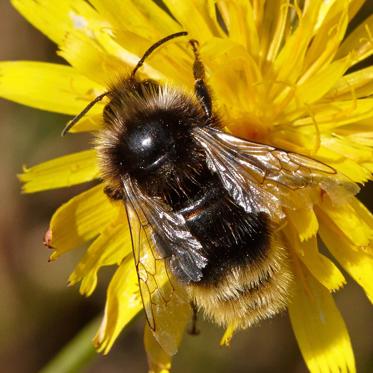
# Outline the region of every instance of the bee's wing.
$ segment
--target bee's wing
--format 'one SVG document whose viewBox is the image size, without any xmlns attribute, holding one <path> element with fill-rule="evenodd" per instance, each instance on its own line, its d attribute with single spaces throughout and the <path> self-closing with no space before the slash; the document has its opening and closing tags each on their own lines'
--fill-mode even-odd
<svg viewBox="0 0 373 373">
<path fill-rule="evenodd" d="M 284 217 L 283 207 L 291 208 L 304 207 L 307 203 L 309 188 L 319 187 L 335 197 L 344 197 L 359 192 L 359 187 L 327 165 L 302 155 L 281 150 L 274 147 L 244 140 L 210 127 L 195 128 L 194 133 L 195 138 L 204 147 L 209 168 L 218 174 L 225 188 L 234 200 L 248 212 L 264 211 L 276 222 Z"/>
<path fill-rule="evenodd" d="M 179 340 L 181 336 L 177 334 L 183 327 L 190 317 L 190 306 L 185 293 L 169 271 L 169 267 L 178 277 L 186 282 L 197 281 L 202 277 L 202 269 L 206 266 L 207 261 L 202 252 L 202 246 L 191 234 L 187 228 L 183 217 L 173 212 L 163 204 L 154 198 L 150 198 L 141 192 L 137 184 L 128 177 L 122 180 L 126 196 L 125 201 L 126 209 L 131 232 L 133 251 L 141 295 L 148 324 L 158 342 L 169 355 L 176 353 Z"/>
</svg>

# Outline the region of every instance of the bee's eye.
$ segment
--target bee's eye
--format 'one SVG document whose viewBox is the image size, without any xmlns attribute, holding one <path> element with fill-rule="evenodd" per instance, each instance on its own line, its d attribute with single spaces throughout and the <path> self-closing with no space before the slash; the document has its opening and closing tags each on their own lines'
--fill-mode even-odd
<svg viewBox="0 0 373 373">
<path fill-rule="evenodd" d="M 159 120 L 152 120 L 145 123 L 139 123 L 128 129 L 124 138 L 120 145 L 120 152 L 125 165 L 128 165 L 129 168 L 133 170 L 145 170 L 157 165 L 166 159 L 174 144 L 174 139 L 171 133 L 163 121 Z"/>
</svg>

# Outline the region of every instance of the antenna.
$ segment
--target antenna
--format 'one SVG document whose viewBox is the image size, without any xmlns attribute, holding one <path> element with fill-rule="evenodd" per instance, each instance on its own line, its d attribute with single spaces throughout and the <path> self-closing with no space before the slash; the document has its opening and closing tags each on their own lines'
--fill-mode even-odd
<svg viewBox="0 0 373 373">
<path fill-rule="evenodd" d="M 188 33 L 184 31 L 181 32 L 177 32 L 161 39 L 155 43 L 149 48 L 145 52 L 141 59 L 139 60 L 131 74 L 129 79 L 133 79 L 135 75 L 138 70 L 144 63 L 147 57 L 156 49 L 168 41 L 178 37 L 188 35 Z M 98 96 L 92 101 L 77 115 L 65 126 L 60 136 L 65 136 L 74 125 L 97 103 L 100 102 L 103 98 L 111 93 L 113 93 L 109 91 Z"/>
<path fill-rule="evenodd" d="M 102 94 L 98 96 L 92 101 L 77 115 L 66 125 L 62 131 L 61 136 L 65 136 L 72 127 L 89 111 L 95 104 L 99 102 L 106 96 L 111 93 L 110 91 Z"/>
<path fill-rule="evenodd" d="M 167 36 L 161 39 L 154 44 L 147 50 L 146 51 L 143 56 L 138 62 L 131 74 L 131 78 L 133 78 L 138 70 L 142 66 L 144 62 L 149 56 L 152 52 L 166 42 L 175 38 L 188 35 L 188 32 L 184 31 L 180 32 L 178 32 Z"/>
</svg>

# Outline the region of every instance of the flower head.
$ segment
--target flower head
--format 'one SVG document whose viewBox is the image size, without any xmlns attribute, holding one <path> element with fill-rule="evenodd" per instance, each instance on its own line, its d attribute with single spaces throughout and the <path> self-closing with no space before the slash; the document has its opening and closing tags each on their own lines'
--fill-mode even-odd
<svg viewBox="0 0 373 373">
<path fill-rule="evenodd" d="M 40 109 L 75 115 L 120 77 L 131 72 L 148 46 L 165 36 L 183 30 L 200 43 L 200 53 L 206 69 L 207 80 L 213 94 L 213 102 L 222 119 L 226 131 L 237 136 L 308 156 L 329 165 L 355 183 L 364 183 L 371 179 L 373 168 L 373 130 L 372 67 L 358 69 L 356 64 L 373 54 L 373 17 L 369 18 L 346 37 L 348 24 L 364 2 L 359 0 L 325 1 L 320 0 L 292 1 L 287 0 L 257 1 L 206 0 L 189 2 L 166 0 L 161 7 L 152 1 L 84 0 L 45 1 L 13 0 L 14 6 L 34 25 L 58 45 L 58 53 L 69 65 L 34 62 L 1 62 L 0 67 L 0 96 Z M 338 193 L 333 198 L 308 195 L 303 207 L 286 211 L 286 224 L 281 233 L 289 257 L 294 278 L 294 291 L 287 306 L 294 332 L 307 365 L 312 372 L 337 371 L 355 371 L 354 358 L 348 332 L 331 294 L 345 284 L 346 279 L 336 264 L 319 251 L 319 237 L 342 268 L 363 288 L 372 303 L 373 299 L 373 216 L 354 196 L 340 204 Z M 142 308 L 131 248 L 131 239 L 122 202 L 111 202 L 103 192 L 101 183 L 60 206 L 53 217 L 47 239 L 53 249 L 52 260 L 88 242 L 89 247 L 69 278 L 70 284 L 80 283 L 80 293 L 89 296 L 96 288 L 99 269 L 104 266 L 118 266 L 108 289 L 104 319 L 95 339 L 98 350 L 106 354 L 121 331 Z M 91 149 L 52 160 L 24 170 L 20 177 L 27 193 L 73 185 L 101 178 L 95 150 Z M 140 76 L 193 92 L 193 55 L 186 42 L 178 41 L 163 46 L 148 58 L 140 72 Z M 145 344 L 152 370 L 169 369 L 169 357 L 159 346 L 150 331 L 145 329 Z M 97 104 L 71 129 L 75 132 L 100 131 L 103 127 L 103 102 Z M 172 333 L 179 342 L 186 324 L 181 316 L 178 322 L 172 323 Z M 229 324 L 222 342 L 228 343 L 235 328 Z M 183 311 L 175 307 L 171 312 Z"/>
</svg>

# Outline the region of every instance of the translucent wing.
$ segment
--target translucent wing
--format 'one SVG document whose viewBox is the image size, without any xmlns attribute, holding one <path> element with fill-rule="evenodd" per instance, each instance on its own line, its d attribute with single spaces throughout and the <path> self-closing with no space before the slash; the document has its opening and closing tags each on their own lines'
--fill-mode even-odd
<svg viewBox="0 0 373 373">
<path fill-rule="evenodd" d="M 197 281 L 202 277 L 202 270 L 206 265 L 207 261 L 202 252 L 202 246 L 191 234 L 187 228 L 183 217 L 173 212 L 164 204 L 143 194 L 137 185 L 128 177 L 122 180 L 126 197 L 125 201 L 127 214 L 130 225 L 134 256 L 138 277 L 140 291 L 148 324 L 158 342 L 166 352 L 171 355 L 176 353 L 180 338 L 178 334 L 185 326 L 190 317 L 190 306 L 183 290 L 174 279 L 168 269 L 186 282 Z"/>
<path fill-rule="evenodd" d="M 205 127 L 203 128 L 195 128 L 194 133 L 195 138 L 205 149 L 209 168 L 218 174 L 225 188 L 234 200 L 248 212 L 261 211 L 267 213 L 274 221 L 278 221 L 284 217 L 283 207 L 291 208 L 304 207 L 310 198 L 310 189 L 318 187 L 333 196 L 344 197 L 348 195 L 355 194 L 359 191 L 358 186 L 339 174 L 331 167 L 302 155 L 281 150 L 271 146 L 247 141 L 236 137 L 213 128 Z"/>
</svg>

